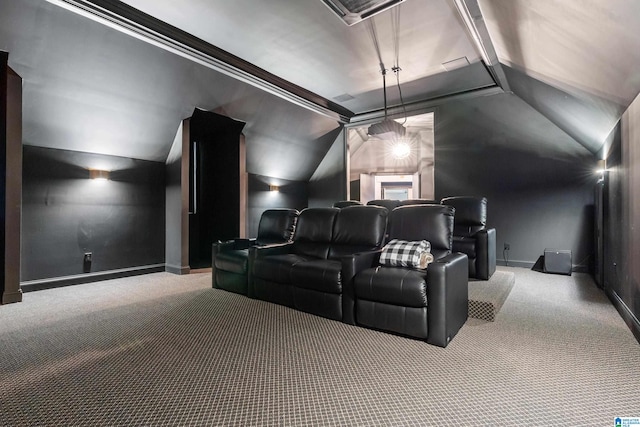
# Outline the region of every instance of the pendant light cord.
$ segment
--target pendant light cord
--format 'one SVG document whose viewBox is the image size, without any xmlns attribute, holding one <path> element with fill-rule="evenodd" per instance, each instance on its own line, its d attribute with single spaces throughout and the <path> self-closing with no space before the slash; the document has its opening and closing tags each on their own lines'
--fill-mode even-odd
<svg viewBox="0 0 640 427">
<path fill-rule="evenodd" d="M 383 75 L 385 75 L 387 70 L 384 64 L 381 56 L 381 52 L 378 39 L 377 31 L 374 19 L 367 20 L 369 30 L 373 43 L 375 51 L 379 61 L 380 70 Z"/>
<path fill-rule="evenodd" d="M 404 113 L 404 119 L 403 126 L 407 121 L 407 115 L 399 79 L 399 73 L 401 69 L 399 65 L 399 47 L 400 25 L 400 4 L 396 7 L 392 8 L 391 13 L 393 40 L 395 60 L 392 70 L 396 76 L 396 81 L 399 93 L 401 105 Z M 377 30 L 375 25 L 375 21 L 373 18 L 367 21 L 369 30 L 377 56 L 379 61 L 380 71 L 383 77 L 384 114 L 384 118 L 386 121 L 388 115 L 387 110 L 386 76 L 387 70 L 382 59 L 380 47 L 378 39 Z"/>
<path fill-rule="evenodd" d="M 400 20 L 400 5 L 399 5 L 391 10 L 391 19 L 394 47 L 395 60 L 394 64 L 394 68 L 399 68 L 399 42 Z"/>
<path fill-rule="evenodd" d="M 407 117 L 406 108 L 404 104 L 402 92 L 399 79 L 399 74 L 402 69 L 400 68 L 399 63 L 399 48 L 400 26 L 400 5 L 396 6 L 398 7 L 393 8 L 391 12 L 392 28 L 394 45 L 395 61 L 392 70 L 396 76 L 396 81 L 401 103 L 403 110 L 404 114 L 404 118 L 403 125 L 407 123 Z M 386 116 L 386 101 L 385 102 L 385 118 Z M 386 99 L 386 93 L 384 98 Z"/>
<path fill-rule="evenodd" d="M 386 82 L 386 76 L 387 70 L 382 60 L 380 48 L 374 19 L 367 20 L 370 33 L 374 46 L 379 61 L 380 71 L 383 77 L 383 84 L 384 106 L 384 115 L 385 121 L 387 118 L 387 105 Z"/>
</svg>

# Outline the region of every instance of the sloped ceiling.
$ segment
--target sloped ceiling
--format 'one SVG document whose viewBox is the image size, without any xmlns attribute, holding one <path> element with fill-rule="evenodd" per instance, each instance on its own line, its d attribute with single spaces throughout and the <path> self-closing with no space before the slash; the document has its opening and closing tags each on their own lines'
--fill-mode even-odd
<svg viewBox="0 0 640 427">
<path fill-rule="evenodd" d="M 367 21 L 348 27 L 319 0 L 273 0 L 267 1 L 245 0 L 224 1 L 192 0 L 181 2 L 170 0 L 124 0 L 127 4 L 229 52 L 276 75 L 329 99 L 348 94 L 355 98 L 341 103 L 355 113 L 380 108 L 382 99 L 381 89 L 380 58 L 389 70 L 394 64 L 395 55 L 392 10 L 382 13 Z M 480 59 L 468 37 L 456 9 L 446 0 L 409 0 L 402 4 L 400 10 L 400 27 L 398 32 L 400 75 L 402 83 L 412 82 L 444 72 L 442 63 L 464 57 L 471 63 L 477 63 Z M 403 89 L 408 98 L 422 95 L 427 85 Z M 379 96 L 374 99 L 358 96 L 375 90 Z M 467 78 L 467 85 L 474 86 L 476 82 Z M 374 44 L 374 35 L 377 40 L 379 53 Z"/>
<path fill-rule="evenodd" d="M 246 122 L 249 172 L 291 180 L 308 180 L 342 126 L 336 118 L 316 113 L 257 87 L 62 8 L 59 0 L 0 1 L 0 48 L 9 52 L 9 64 L 24 78 L 24 144 L 160 161 L 165 160 L 179 122 L 197 107 L 217 111 Z M 493 45 L 514 93 L 522 102 L 516 110 L 502 109 L 515 121 L 525 121 L 532 113 L 544 115 L 567 138 L 553 138 L 561 153 L 584 149 L 596 154 L 621 114 L 640 91 L 640 2 L 629 0 L 560 1 L 556 0 L 478 0 Z M 120 5 L 134 8 L 251 63 L 269 73 L 339 105 L 357 115 L 383 108 L 380 59 L 388 69 L 395 64 L 393 10 L 379 14 L 372 19 L 347 28 L 320 0 L 236 0 L 232 1 L 212 0 L 90 0 L 95 5 Z M 400 25 L 398 33 L 400 80 L 405 102 L 433 99 L 446 103 L 447 96 L 495 86 L 452 0 L 406 0 L 399 9 Z M 400 103 L 394 75 L 387 75 L 389 106 Z M 443 63 L 461 58 L 470 65 L 446 72 Z"/>
<path fill-rule="evenodd" d="M 624 111 L 640 91 L 640 2 L 633 0 L 590 0 L 586 1 L 526 0 L 480 0 L 480 6 L 500 62 L 509 66 L 508 78 L 514 92 L 592 152 L 598 151 Z"/>
<path fill-rule="evenodd" d="M 447 146 L 439 149 L 457 151 L 458 149 L 473 150 L 490 155 L 494 150 L 502 148 L 544 158 L 561 158 L 565 159 L 589 157 L 593 155 L 543 115 L 532 110 L 528 104 L 515 94 L 505 93 L 489 97 L 478 98 L 460 103 L 452 103 L 441 106 L 439 113 L 447 118 L 436 122 L 436 134 L 449 142 Z M 513 118 L 526 118 L 526 121 L 518 121 Z M 468 147 L 469 141 L 473 141 L 473 147 Z M 496 177 L 497 180 L 505 177 Z"/>
<path fill-rule="evenodd" d="M 627 107 L 614 102 L 580 90 L 573 90 L 569 93 L 531 77 L 520 71 L 509 67 L 504 67 L 511 89 L 523 100 L 592 153 L 597 153 Z"/>
<path fill-rule="evenodd" d="M 640 2 L 633 0 L 588 0 L 582 1 L 530 0 L 479 0 L 494 44 L 501 62 L 521 70 L 527 74 L 566 91 L 577 89 L 627 107 L 640 91 L 640 73 L 638 69 L 640 58 Z"/>
<path fill-rule="evenodd" d="M 336 121 L 295 105 L 263 91 L 69 11 L 40 0 L 0 3 L 0 47 L 10 52 L 10 64 L 23 78 L 23 142 L 28 145 L 88 152 L 155 161 L 165 161 L 180 121 L 189 116 L 195 107 L 220 111 L 247 123 L 244 132 L 251 147 L 247 154 L 247 169 L 253 173 L 295 180 L 308 180 L 328 149 L 325 135 L 335 133 L 340 127 Z"/>
</svg>

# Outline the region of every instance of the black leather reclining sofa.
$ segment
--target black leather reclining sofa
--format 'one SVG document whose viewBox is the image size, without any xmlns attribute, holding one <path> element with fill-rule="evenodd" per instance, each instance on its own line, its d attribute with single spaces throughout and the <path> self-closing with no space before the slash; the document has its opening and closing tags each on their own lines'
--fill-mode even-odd
<svg viewBox="0 0 640 427">
<path fill-rule="evenodd" d="M 242 282 L 244 270 L 248 273 L 247 296 L 283 305 L 335 320 L 424 340 L 431 344 L 446 347 L 466 320 L 468 313 L 468 256 L 462 253 L 452 253 L 455 208 L 449 206 L 424 204 L 400 207 L 391 211 L 381 206 L 349 206 L 342 208 L 306 208 L 298 215 L 292 242 L 248 247 L 248 261 L 236 253 L 238 242 L 219 244 L 222 256 L 214 268 L 214 286 L 243 293 Z M 380 265 L 379 261 L 387 229 L 390 238 L 411 241 L 426 240 L 430 242 L 433 261 L 426 269 Z M 278 229 L 291 230 L 288 222 L 274 217 L 271 221 L 279 224 Z M 240 275 L 229 271 L 225 264 L 242 265 Z M 295 210 L 288 218 L 295 218 Z"/>
<path fill-rule="evenodd" d="M 353 278 L 359 271 L 371 266 L 383 243 L 388 215 L 387 209 L 375 206 L 355 206 L 341 208 L 308 208 L 300 211 L 292 243 L 269 247 L 254 247 L 250 249 L 249 296 L 295 308 L 307 312 L 351 324 L 355 324 L 354 313 Z"/>
<path fill-rule="evenodd" d="M 456 196 L 444 198 L 440 201 L 444 205 L 452 206 L 455 210 L 453 245 L 452 251 L 468 254 L 469 262 L 469 277 L 487 281 L 496 270 L 496 229 L 487 227 L 487 199 L 483 197 L 479 198 L 475 197 Z"/>
<path fill-rule="evenodd" d="M 294 232 L 297 219 L 299 212 L 294 209 L 268 209 L 262 213 L 259 223 L 257 237 L 253 239 L 239 238 L 228 241 L 215 243 L 212 246 L 212 287 L 246 295 L 248 294 L 249 250 L 250 246 L 260 246 L 278 244 L 290 242 Z"/>
<path fill-rule="evenodd" d="M 452 252 L 455 209 L 449 206 L 422 204 L 397 207 L 390 214 L 388 230 L 389 238 L 410 241 L 429 241 L 434 260 L 424 269 L 400 266 L 379 265 L 359 272 L 354 280 L 354 288 L 356 304 L 356 324 L 362 326 L 420 339 L 445 348 L 468 318 L 468 258 L 466 254 Z"/>
</svg>

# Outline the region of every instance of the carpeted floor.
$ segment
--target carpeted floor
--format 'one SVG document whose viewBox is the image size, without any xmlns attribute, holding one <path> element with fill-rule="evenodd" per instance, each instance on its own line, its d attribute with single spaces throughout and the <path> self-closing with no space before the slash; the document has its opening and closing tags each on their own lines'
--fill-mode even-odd
<svg viewBox="0 0 640 427">
<path fill-rule="evenodd" d="M 493 322 L 470 319 L 446 349 L 309 315 L 287 308 L 210 288 L 209 273 L 176 276 L 163 273 L 27 293 L 23 303 L 0 306 L 0 422 L 1 426 L 40 425 L 154 425 L 283 425 L 550 426 L 612 426 L 615 416 L 640 416 L 640 346 L 610 303 L 588 275 L 558 276 L 502 267 L 517 274 L 515 286 Z"/>
</svg>

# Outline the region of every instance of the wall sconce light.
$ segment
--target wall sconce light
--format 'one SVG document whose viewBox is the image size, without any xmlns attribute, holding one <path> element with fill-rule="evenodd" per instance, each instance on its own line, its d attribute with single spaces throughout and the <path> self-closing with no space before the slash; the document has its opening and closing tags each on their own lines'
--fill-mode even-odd
<svg viewBox="0 0 640 427">
<path fill-rule="evenodd" d="M 269 191 L 272 192 L 279 192 L 279 186 L 277 185 L 269 185 Z"/>
<path fill-rule="evenodd" d="M 105 181 L 109 179 L 109 175 L 110 175 L 109 171 L 104 170 L 92 169 L 89 172 L 90 179 L 95 180 Z"/>
<path fill-rule="evenodd" d="M 599 160 L 597 164 L 596 174 L 598 175 L 598 183 L 604 182 L 605 178 L 606 168 L 606 161 L 604 160 Z"/>
</svg>

